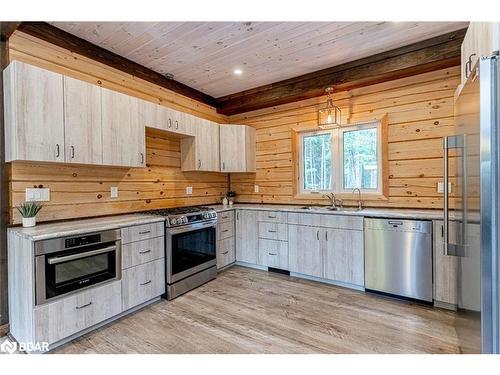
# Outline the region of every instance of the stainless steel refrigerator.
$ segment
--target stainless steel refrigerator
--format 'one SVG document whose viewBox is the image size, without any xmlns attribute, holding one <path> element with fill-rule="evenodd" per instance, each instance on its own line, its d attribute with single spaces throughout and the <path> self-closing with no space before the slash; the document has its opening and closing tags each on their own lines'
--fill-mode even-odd
<svg viewBox="0 0 500 375">
<path fill-rule="evenodd" d="M 500 161 L 499 157 L 500 131 L 499 111 L 500 99 L 499 57 L 493 56 L 486 58 L 482 58 L 474 68 L 455 103 L 455 135 L 444 138 L 444 173 L 445 177 L 444 212 L 444 254 L 457 259 L 457 306 L 456 329 L 461 351 L 465 353 L 499 353 L 499 319 L 499 273 L 499 243 Z M 449 182 L 454 182 L 454 190 L 449 194 L 447 187 Z"/>
</svg>

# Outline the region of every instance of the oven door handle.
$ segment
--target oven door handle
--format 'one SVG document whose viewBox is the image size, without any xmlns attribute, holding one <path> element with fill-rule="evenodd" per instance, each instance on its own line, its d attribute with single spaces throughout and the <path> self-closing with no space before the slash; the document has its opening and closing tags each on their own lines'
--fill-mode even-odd
<svg viewBox="0 0 500 375">
<path fill-rule="evenodd" d="M 66 256 L 49 258 L 47 261 L 51 265 L 69 261 L 87 257 L 104 253 L 112 251 L 117 249 L 117 246 L 112 246 L 101 249 L 94 250 L 82 253 L 75 254 Z"/>
</svg>

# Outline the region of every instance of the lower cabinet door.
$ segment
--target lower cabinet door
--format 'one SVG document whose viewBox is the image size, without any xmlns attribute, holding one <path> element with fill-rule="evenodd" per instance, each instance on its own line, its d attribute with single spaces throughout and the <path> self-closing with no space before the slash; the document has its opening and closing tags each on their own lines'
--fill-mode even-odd
<svg viewBox="0 0 500 375">
<path fill-rule="evenodd" d="M 288 259 L 288 242 L 284 241 L 272 240 L 260 238 L 259 241 L 259 264 L 265 266 L 284 270 L 288 270 L 289 266 Z"/>
<path fill-rule="evenodd" d="M 46 342 L 52 344 L 121 313 L 122 309 L 121 298 L 121 281 L 114 281 L 114 282 L 90 289 L 85 291 L 35 308 L 34 313 L 35 340 L 39 342 Z"/>
<path fill-rule="evenodd" d="M 323 277 L 323 266 L 322 243 L 323 230 L 313 227 L 297 225 L 289 225 L 288 232 L 289 262 L 289 271 L 316 277 Z"/>
<path fill-rule="evenodd" d="M 217 268 L 219 269 L 224 267 L 230 264 L 235 262 L 235 242 L 234 237 L 228 237 L 230 238 L 225 238 L 221 240 L 217 241 L 217 251 L 216 255 L 217 259 Z"/>
<path fill-rule="evenodd" d="M 330 229 L 325 231 L 324 270 L 324 277 L 331 280 L 343 282 L 360 286 L 364 286 L 364 259 L 363 232 L 355 230 L 335 229 Z"/>
<path fill-rule="evenodd" d="M 165 293 L 165 260 L 163 258 L 123 270 L 122 275 L 122 307 L 124 311 L 161 295 Z"/>
</svg>

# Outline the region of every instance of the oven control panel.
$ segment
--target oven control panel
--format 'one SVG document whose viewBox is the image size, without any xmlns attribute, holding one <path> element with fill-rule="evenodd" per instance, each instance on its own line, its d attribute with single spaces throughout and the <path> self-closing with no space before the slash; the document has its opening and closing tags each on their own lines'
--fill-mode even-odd
<svg viewBox="0 0 500 375">
<path fill-rule="evenodd" d="M 65 248 L 70 248 L 77 247 L 85 245 L 97 243 L 101 242 L 101 235 L 99 234 L 92 234 L 94 235 L 89 235 L 77 237 L 69 238 L 65 239 Z"/>
<path fill-rule="evenodd" d="M 170 227 L 184 225 L 197 222 L 201 222 L 209 220 L 214 220 L 218 217 L 215 211 L 209 211 L 207 212 L 202 212 L 194 214 L 181 215 L 169 216 L 167 221 Z"/>
</svg>

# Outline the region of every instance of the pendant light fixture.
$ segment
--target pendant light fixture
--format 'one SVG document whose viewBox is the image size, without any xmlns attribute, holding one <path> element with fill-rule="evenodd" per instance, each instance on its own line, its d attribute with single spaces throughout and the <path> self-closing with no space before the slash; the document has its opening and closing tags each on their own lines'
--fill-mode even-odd
<svg viewBox="0 0 500 375">
<path fill-rule="evenodd" d="M 327 94 L 327 99 L 326 106 L 318 108 L 318 125 L 321 129 L 325 129 L 333 127 L 337 127 L 341 126 L 341 112 L 339 108 L 334 105 L 331 95 L 333 91 L 333 87 L 328 87 L 324 90 Z"/>
</svg>

